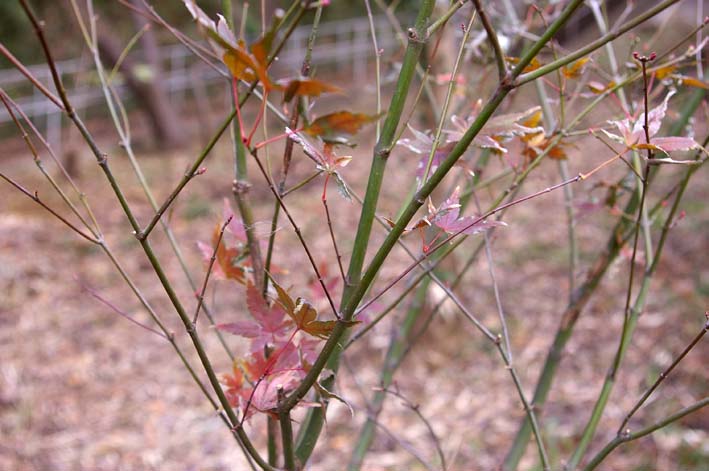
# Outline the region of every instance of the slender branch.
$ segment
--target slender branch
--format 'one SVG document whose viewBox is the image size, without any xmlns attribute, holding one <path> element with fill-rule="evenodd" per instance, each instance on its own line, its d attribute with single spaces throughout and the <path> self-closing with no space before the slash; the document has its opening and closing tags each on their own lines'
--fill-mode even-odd
<svg viewBox="0 0 709 471">
<path fill-rule="evenodd" d="M 17 128 L 34 159 L 35 164 L 43 175 L 69 208 L 91 234 L 93 238 L 98 240 L 100 236 L 98 225 L 93 217 L 93 213 L 84 194 L 80 191 L 76 184 L 54 152 L 49 144 L 39 132 L 32 122 L 17 104 L 6 93 L 1 87 L 0 89 L 0 99 L 5 107 L 13 122 Z M 22 123 L 15 114 L 16 111 L 30 127 L 35 135 L 45 147 L 53 160 L 78 196 L 94 225 L 93 228 L 62 189 L 54 178 L 45 168 L 38 151 Z"/>
<path fill-rule="evenodd" d="M 50 207 L 40 199 L 36 191 L 33 193 L 28 190 L 8 176 L 1 172 L 0 173 L 0 177 L 26 196 L 34 201 L 42 207 L 81 237 L 94 244 L 98 244 L 100 241 L 87 234 L 66 219 Z"/>
<path fill-rule="evenodd" d="M 480 0 L 472 0 L 476 10 L 479 15 L 484 28 L 493 51 L 498 73 L 498 78 L 501 82 L 506 77 L 507 73 L 507 69 L 504 52 L 501 47 L 495 30 L 489 18 L 482 5 Z"/>
<path fill-rule="evenodd" d="M 236 115 L 236 110 L 232 110 L 205 147 L 199 154 L 193 163 L 185 173 L 180 181 L 157 211 L 145 228 L 136 233 L 136 238 L 140 241 L 147 239 L 147 238 L 168 208 L 188 183 L 193 178 L 200 173 L 200 168 L 203 162 L 210 153 L 216 144 L 228 127 Z"/>
<path fill-rule="evenodd" d="M 284 213 L 287 217 L 297 236 L 308 258 L 312 268 L 327 298 L 334 315 L 339 319 L 340 315 L 335 305 L 324 279 L 321 274 L 317 264 L 307 243 L 301 232 L 300 228 L 292 216 L 283 199 L 276 188 L 274 183 L 255 152 L 252 149 L 251 153 L 259 169 L 267 183 L 270 190 L 275 197 Z"/>
<path fill-rule="evenodd" d="M 447 469 L 445 455 L 442 449 L 440 438 L 437 435 L 428 419 L 424 416 L 420 410 L 420 405 L 413 403 L 399 391 L 385 388 L 382 388 L 381 391 L 399 398 L 405 406 L 414 412 L 427 429 L 435 448 L 438 454 L 441 465 L 441 469 L 444 471 Z"/>
<path fill-rule="evenodd" d="M 283 447 L 284 463 L 284 468 L 288 471 L 294 471 L 297 469 L 296 464 L 296 460 L 294 452 L 292 423 L 289 410 L 279 410 L 278 415 L 281 428 L 281 435 Z M 285 394 L 282 388 L 277 390 L 279 403 L 285 398 Z"/>
<path fill-rule="evenodd" d="M 88 285 L 80 281 L 81 288 L 97 300 L 125 319 L 134 324 L 147 331 L 159 336 L 165 340 L 169 339 L 164 333 L 157 330 L 138 321 L 102 296 Z"/>
<path fill-rule="evenodd" d="M 408 43 L 395 89 L 389 105 L 379 138 L 374 148 L 364 203 L 361 211 L 342 298 L 341 307 L 347 306 L 354 295 L 362 289 L 360 280 L 387 162 L 389 156 L 414 74 L 427 37 L 425 31 L 426 25 L 432 13 L 435 1 L 431 0 L 422 0 L 414 27 L 408 29 Z M 295 391 L 289 395 L 282 407 L 292 409 L 308 392 L 327 363 L 333 371 L 337 371 L 341 337 L 345 332 L 348 322 L 338 322 L 310 371 Z M 301 427 L 300 438 L 296 453 L 301 462 L 305 463 L 315 446 L 324 422 L 324 410 L 315 410 L 308 413 Z M 323 383 L 324 388 L 329 388 L 334 382 L 334 376 Z M 346 320 L 350 320 L 357 306 L 353 306 L 346 316 Z M 368 288 L 370 280 L 359 295 L 359 301 Z M 332 354 L 337 349 L 338 353 Z"/>
<path fill-rule="evenodd" d="M 197 296 L 198 300 L 197 306 L 193 317 L 192 324 L 196 326 L 197 320 L 204 301 L 204 298 L 210 275 L 217 257 L 217 253 L 222 242 L 223 236 L 226 228 L 232 220 L 233 216 L 229 216 L 221 228 L 214 248 L 211 256 L 201 289 Z"/>
<path fill-rule="evenodd" d="M 130 131 L 130 122 L 120 97 L 107 78 L 98 50 L 98 35 L 96 19 L 93 8 L 92 0 L 87 0 L 89 24 L 88 30 L 75 0 L 71 0 L 71 4 L 81 31 L 84 35 L 87 46 L 92 53 L 94 62 L 108 110 L 120 139 L 120 145 L 125 152 L 134 173 L 152 209 L 157 213 L 159 209 L 158 204 L 149 185 L 144 173 L 133 150 Z M 160 223 L 172 250 L 193 292 L 197 294 L 198 288 L 191 274 L 174 233 L 165 219 L 161 218 Z M 233 360 L 234 356 L 227 344 L 221 331 L 215 329 L 214 331 L 220 343 L 229 357 Z M 215 324 L 214 317 L 206 305 L 203 305 L 203 309 L 211 325 Z"/>
<path fill-rule="evenodd" d="M 234 109 L 240 118 L 232 124 L 231 133 L 234 149 L 234 178 L 232 192 L 240 214 L 245 230 L 250 257 L 253 269 L 252 273 L 255 285 L 260 290 L 265 293 L 266 285 L 266 275 L 259 242 L 255 233 L 255 219 L 248 195 L 251 185 L 248 179 L 246 147 L 243 134 L 242 123 L 238 101 L 237 78 L 232 78 L 232 97 L 234 104 Z M 266 95 L 264 91 L 263 103 L 266 103 Z M 253 130 L 257 128 L 255 122 Z"/>
<path fill-rule="evenodd" d="M 455 0 L 442 16 L 433 21 L 426 31 L 427 38 L 429 37 L 445 26 L 450 19 L 459 9 L 463 7 L 467 0 Z"/>
<path fill-rule="evenodd" d="M 325 210 L 327 223 L 330 236 L 336 256 L 339 269 L 343 283 L 346 282 L 346 278 L 342 262 L 342 257 L 340 252 L 338 246 L 335 234 L 333 228 L 332 221 L 327 200 L 327 197 L 323 194 L 322 202 Z"/>
<path fill-rule="evenodd" d="M 52 73 L 54 82 L 67 114 L 77 127 L 97 160 L 134 232 L 138 234 L 140 230 L 137 220 L 129 205 L 121 188 L 110 169 L 107 156 L 101 152 L 92 136 L 82 121 L 76 114 L 69 101 L 56 69 L 56 65 L 49 49 L 42 29 L 39 22 L 25 0 L 20 0 L 21 5 L 33 26 L 36 35 L 41 44 L 48 64 Z M 139 241 L 149 261 L 189 335 L 210 382 L 223 408 L 232 424 L 238 424 L 238 420 L 225 395 L 209 358 L 196 331 L 192 327 L 191 320 L 168 279 L 164 270 L 148 241 L 144 239 Z M 234 430 L 249 453 L 259 465 L 266 470 L 274 469 L 259 455 L 241 426 Z"/>
<path fill-rule="evenodd" d="M 335 367 L 341 348 L 340 342 L 356 309 L 394 245 L 427 197 L 438 185 L 465 151 L 511 89 L 502 85 L 492 96 L 475 121 L 436 171 L 417 193 L 414 198 L 405 209 L 371 261 L 367 269 L 360 279 L 359 275 L 369 237 L 386 160 L 391 145 L 381 146 L 392 138 L 395 131 L 394 127 L 401 113 L 401 107 L 390 106 L 381 137 L 386 137 L 385 141 L 380 140 L 376 148 L 367 191 L 349 272 L 350 282 L 355 281 L 343 297 L 342 317 L 345 322 L 338 322 L 311 369 L 298 387 L 284 402 L 283 407 L 292 408 L 306 395 L 327 363 Z M 581 4 L 583 0 L 572 0 L 527 54 L 522 57 L 517 67 L 511 73 L 512 78 L 516 78 L 542 48 L 570 17 Z M 302 456 L 308 456 L 314 445 L 311 435 L 302 443 L 303 449 Z M 316 437 L 322 427 L 316 424 L 313 428 L 313 435 Z M 419 14 L 420 22 L 422 13 L 426 13 L 425 17 L 431 12 L 424 12 L 423 4 Z M 402 66 L 401 78 L 407 69 Z M 399 96 L 397 87 L 395 98 Z M 321 412 L 318 421 L 322 420 Z"/>
<path fill-rule="evenodd" d="M 590 417 L 579 442 L 569 462 L 569 467 L 573 469 L 578 465 L 595 433 L 606 405 L 619 368 L 633 333 L 639 312 L 642 307 L 645 293 L 649 280 L 649 274 L 646 272 L 641 289 L 631 312 L 632 293 L 638 244 L 649 185 L 649 177 L 650 165 L 646 163 L 643 176 L 640 185 L 640 202 L 634 232 L 633 248 L 631 257 L 623 318 L 624 320 L 617 351 L 606 377 Z M 654 53 L 649 57 L 637 57 L 641 62 L 643 75 L 644 109 L 645 122 L 644 126 L 647 143 L 650 142 L 648 122 L 649 109 L 648 104 L 648 87 L 646 63 L 655 59 Z M 652 157 L 652 151 L 648 149 L 648 162 Z"/>
<path fill-rule="evenodd" d="M 651 387 L 647 389 L 640 399 L 636 403 L 630 411 L 626 415 L 617 432 L 618 436 L 621 436 L 625 433 L 629 433 L 624 429 L 637 410 L 641 407 L 650 396 L 669 375 L 672 371 L 683 359 L 699 342 L 709 330 L 709 322 L 706 322 L 698 334 L 694 338 L 685 348 L 661 374 L 658 377 Z"/>
<path fill-rule="evenodd" d="M 311 67 L 312 57 L 312 53 L 315 43 L 322 13 L 322 5 L 319 5 L 315 13 L 307 44 L 304 58 L 301 67 L 301 75 L 311 77 L 313 72 Z M 284 147 L 282 175 L 278 187 L 279 194 L 284 198 L 289 191 L 299 188 L 300 183 L 286 193 L 285 186 L 290 167 L 294 147 L 294 143 L 291 139 L 287 139 Z M 276 232 L 280 211 L 280 205 L 278 201 L 275 201 L 271 223 L 271 231 L 268 243 L 265 262 L 265 269 L 269 272 L 271 264 L 273 252 L 275 246 Z M 289 129 L 295 130 L 297 128 L 300 115 L 299 110 L 299 105 L 303 102 L 298 98 L 293 104 L 291 111 L 291 116 L 288 125 Z M 268 276 L 264 283 L 264 295 L 268 286 Z M 302 184 L 306 184 L 311 180 L 306 179 Z M 314 179 L 319 173 L 313 176 Z"/>
<path fill-rule="evenodd" d="M 364 0 L 365 5 L 369 22 L 371 39 L 374 51 L 375 63 L 375 76 L 376 98 L 376 115 L 379 116 L 381 112 L 381 55 L 383 51 L 379 48 L 374 20 L 370 3 L 370 0 Z M 376 121 L 376 140 L 379 139 L 381 131 L 381 124 L 379 120 Z"/>
<path fill-rule="evenodd" d="M 709 404 L 709 397 L 705 397 L 692 405 L 682 409 L 664 419 L 633 433 L 626 434 L 617 437 L 610 441 L 602 450 L 598 452 L 584 469 L 584 471 L 592 471 L 616 448 L 620 445 L 643 437 L 652 433 L 692 413 L 701 409 Z"/>
<path fill-rule="evenodd" d="M 406 347 L 411 332 L 425 307 L 428 287 L 430 283 L 430 277 L 423 282 L 420 289 L 412 300 L 403 319 L 399 324 L 397 330 L 392 332 L 388 347 L 379 374 L 378 384 L 379 388 L 375 390 L 372 398 L 367 402 L 367 417 L 359 432 L 347 467 L 348 471 L 358 471 L 362 467 L 367 453 L 375 437 L 375 427 L 385 401 L 385 391 L 393 382 L 395 373 L 407 354 L 408 349 Z"/>
<path fill-rule="evenodd" d="M 424 172 L 421 182 L 425 182 L 428 178 L 434 158 L 440 144 L 441 137 L 452 97 L 455 89 L 458 72 L 465 51 L 465 47 L 469 37 L 471 29 L 476 17 L 476 11 L 474 10 L 467 25 L 464 28 L 464 32 L 450 78 L 446 95 L 436 131 L 433 140 Z"/>
<path fill-rule="evenodd" d="M 15 56 L 0 42 L 0 53 L 8 59 L 27 79 L 35 87 L 51 101 L 61 110 L 65 109 L 60 98 L 59 98 L 44 86 Z"/>
<path fill-rule="evenodd" d="M 649 9 L 626 23 L 617 29 L 609 32 L 597 40 L 570 54 L 530 72 L 520 75 L 513 84 L 517 87 L 541 77 L 559 68 L 569 64 L 586 55 L 602 47 L 607 43 L 615 39 L 661 12 L 679 1 L 680 0 L 666 0 Z M 515 70 L 520 69 L 518 66 Z"/>
</svg>

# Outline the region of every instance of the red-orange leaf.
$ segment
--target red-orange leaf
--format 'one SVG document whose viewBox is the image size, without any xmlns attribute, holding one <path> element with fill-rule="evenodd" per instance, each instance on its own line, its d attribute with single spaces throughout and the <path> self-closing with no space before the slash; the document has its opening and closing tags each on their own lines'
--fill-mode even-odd
<svg viewBox="0 0 709 471">
<path fill-rule="evenodd" d="M 535 56 L 523 70 L 522 73 L 527 73 L 535 70 L 541 67 L 542 64 Z M 520 59 L 516 57 L 505 57 L 506 61 L 512 65 L 516 65 L 519 63 Z"/>
<path fill-rule="evenodd" d="M 272 84 L 263 65 L 259 64 L 257 60 L 240 47 L 233 47 L 229 46 L 224 53 L 222 58 L 232 74 L 235 78 L 248 81 L 253 81 L 257 78 L 260 80 L 266 89 L 272 89 Z"/>
<path fill-rule="evenodd" d="M 278 82 L 285 87 L 283 101 L 285 102 L 289 102 L 296 96 L 307 96 L 316 97 L 324 93 L 343 93 L 342 89 L 334 85 L 315 79 L 301 78 L 303 79 L 285 79 Z"/>
<path fill-rule="evenodd" d="M 580 77 L 584 71 L 585 65 L 591 58 L 586 57 L 578 60 L 567 66 L 562 69 L 562 73 L 566 78 L 571 79 L 576 79 Z"/>
<path fill-rule="evenodd" d="M 320 136 L 325 140 L 334 139 L 343 135 L 354 135 L 366 124 L 373 122 L 379 119 L 383 115 L 369 115 L 361 113 L 354 113 L 347 111 L 340 111 L 319 117 L 303 130 L 313 136 Z"/>
<path fill-rule="evenodd" d="M 683 85 L 699 88 L 705 89 L 709 89 L 709 84 L 698 79 L 697 78 L 679 75 L 673 75 L 672 78 L 678 80 Z"/>
<path fill-rule="evenodd" d="M 325 339 L 328 337 L 336 325 L 338 321 L 321 321 L 317 320 L 317 310 L 309 303 L 301 298 L 297 298 L 295 302 L 290 296 L 285 289 L 284 289 L 274 281 L 273 283 L 278 295 L 278 301 L 295 323 L 298 329 L 318 338 Z"/>
<path fill-rule="evenodd" d="M 234 264 L 235 259 L 239 258 L 241 254 L 236 247 L 227 248 L 223 240 L 222 240 L 216 250 L 216 261 L 221 271 L 225 278 L 234 280 L 240 283 L 244 284 L 246 283 L 245 272 L 244 268 Z M 222 228 L 217 224 L 212 239 L 212 246 L 215 246 L 219 240 L 219 236 Z"/>
</svg>

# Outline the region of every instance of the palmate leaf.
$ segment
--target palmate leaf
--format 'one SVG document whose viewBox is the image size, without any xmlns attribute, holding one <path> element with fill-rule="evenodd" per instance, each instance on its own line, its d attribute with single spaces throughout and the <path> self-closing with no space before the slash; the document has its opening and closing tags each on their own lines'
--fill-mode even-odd
<svg viewBox="0 0 709 471">
<path fill-rule="evenodd" d="M 251 339 L 251 352 L 263 352 L 266 346 L 272 347 L 278 344 L 288 332 L 291 322 L 285 319 L 285 310 L 277 303 L 269 305 L 254 284 L 249 282 L 246 291 L 246 303 L 253 320 L 239 321 L 228 323 L 218 324 L 216 328 L 229 333 Z"/>
<path fill-rule="evenodd" d="M 202 10 L 198 7 L 194 0 L 182 0 L 186 7 L 197 22 L 199 29 L 208 39 L 210 44 L 235 78 L 249 81 L 260 80 L 266 90 L 272 89 L 273 85 L 266 71 L 266 63 L 259 60 L 248 51 L 243 43 L 237 41 L 224 16 L 218 15 L 220 20 L 216 23 Z"/>
<path fill-rule="evenodd" d="M 376 121 L 382 117 L 384 113 L 377 115 L 369 115 L 362 113 L 355 113 L 344 110 L 325 115 L 318 118 L 304 128 L 304 132 L 312 136 L 318 136 L 326 141 L 337 141 L 345 137 L 351 136 L 357 133 L 365 125 Z"/>
<path fill-rule="evenodd" d="M 202 254 L 203 260 L 208 264 L 213 254 L 217 255 L 212 270 L 214 277 L 220 279 L 230 279 L 246 285 L 246 269 L 248 262 L 245 258 L 239 246 L 227 246 L 223 239 L 219 242 L 221 229 L 221 225 L 216 225 L 212 238 L 212 245 L 198 241 L 197 245 Z M 216 254 L 214 249 L 216 246 Z"/>
<path fill-rule="evenodd" d="M 445 232 L 451 234 L 462 232 L 462 233 L 470 235 L 482 232 L 493 227 L 506 226 L 507 224 L 501 221 L 492 221 L 482 220 L 475 222 L 478 218 L 471 216 L 460 217 L 460 206 L 459 199 L 460 187 L 456 187 L 452 194 L 448 197 L 442 205 L 437 209 L 431 205 L 429 207 L 429 220 L 436 226 Z"/>
<path fill-rule="evenodd" d="M 701 149 L 705 151 L 695 140 L 689 137 L 675 136 L 655 137 L 659 131 L 666 113 L 669 99 L 677 92 L 670 90 L 662 103 L 648 112 L 648 134 L 651 142 L 647 143 L 644 127 L 644 117 L 640 116 L 634 120 L 628 118 L 618 121 L 608 121 L 618 129 L 620 135 L 601 130 L 610 138 L 625 145 L 627 149 L 634 149 L 638 150 L 647 149 L 659 151 L 667 155 L 671 152 L 678 151 L 686 151 L 694 149 Z M 680 161 L 669 159 L 662 159 L 667 163 L 688 163 L 693 161 Z"/>
<path fill-rule="evenodd" d="M 576 79 L 580 78 L 584 71 L 586 63 L 590 60 L 590 57 L 586 57 L 578 60 L 566 66 L 561 69 L 562 74 L 568 79 Z"/>
<path fill-rule="evenodd" d="M 284 87 L 284 94 L 283 101 L 287 103 L 297 96 L 302 96 L 317 97 L 324 93 L 343 93 L 343 90 L 339 87 L 317 79 L 305 78 L 297 78 L 295 79 L 283 79 L 278 81 L 278 84 Z"/>
<path fill-rule="evenodd" d="M 293 321 L 298 329 L 303 331 L 315 337 L 326 339 L 330 334 L 336 325 L 338 321 L 321 321 L 317 320 L 317 311 L 312 305 L 302 298 L 298 298 L 294 301 L 290 296 L 287 291 L 274 281 L 273 283 L 278 295 L 278 301 Z"/>
</svg>

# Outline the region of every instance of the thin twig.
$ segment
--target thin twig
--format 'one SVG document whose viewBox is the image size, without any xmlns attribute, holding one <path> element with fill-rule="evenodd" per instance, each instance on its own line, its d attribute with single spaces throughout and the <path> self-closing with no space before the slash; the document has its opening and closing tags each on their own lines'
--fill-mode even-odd
<svg viewBox="0 0 709 471">
<path fill-rule="evenodd" d="M 0 177 L 6 181 L 26 196 L 34 201 L 63 223 L 73 231 L 88 241 L 94 244 L 99 244 L 98 240 L 82 231 L 42 201 L 39 197 L 36 191 L 33 193 L 28 190 L 8 176 L 1 172 L 0 173 Z"/>
<path fill-rule="evenodd" d="M 139 224 L 127 201 L 124 193 L 112 172 L 108 163 L 107 155 L 101 152 L 97 144 L 83 122 L 76 114 L 68 99 L 60 78 L 56 70 L 56 66 L 49 48 L 41 25 L 25 0 L 20 0 L 21 5 L 32 25 L 36 35 L 41 45 L 56 87 L 67 114 L 79 130 L 93 154 L 109 183 L 133 231 L 137 234 L 140 230 Z M 190 337 L 211 385 L 231 423 L 236 424 L 238 420 L 222 388 L 211 362 L 197 333 L 192 327 L 191 320 L 177 295 L 156 255 L 148 241 L 140 239 L 140 244 L 158 278 Z M 273 469 L 259 454 L 244 431 L 242 427 L 234 428 L 235 433 L 248 452 L 261 467 L 267 470 Z"/>
<path fill-rule="evenodd" d="M 142 323 L 136 320 L 132 317 L 102 296 L 88 285 L 80 280 L 77 280 L 84 291 L 88 293 L 97 300 L 125 319 L 147 331 L 157 335 L 166 340 L 169 338 L 165 334 Z"/>
<path fill-rule="evenodd" d="M 643 437 L 652 433 L 684 417 L 689 414 L 701 409 L 709 404 L 709 397 L 705 397 L 692 405 L 682 409 L 664 419 L 642 429 L 636 432 L 616 437 L 601 450 L 594 457 L 584 469 L 584 471 L 592 471 L 616 448 L 620 445 Z"/>
<path fill-rule="evenodd" d="M 198 316 L 204 302 L 204 298 L 210 275 L 217 257 L 217 253 L 221 244 L 225 230 L 232 220 L 233 216 L 229 216 L 221 228 L 214 248 L 211 256 L 201 289 L 197 296 L 198 300 L 197 306 L 193 318 L 192 322 L 196 327 Z"/>
<path fill-rule="evenodd" d="M 504 52 L 501 47 L 495 30 L 487 14 L 481 4 L 480 0 L 472 0 L 472 2 L 475 6 L 475 8 L 479 15 L 484 28 L 493 51 L 497 67 L 498 75 L 498 80 L 501 81 L 507 76 L 507 69 Z"/>
<path fill-rule="evenodd" d="M 375 390 L 380 390 L 386 393 L 394 396 L 400 399 L 406 407 L 413 411 L 416 414 L 427 429 L 435 448 L 439 456 L 439 459 L 441 463 L 441 469 L 444 471 L 447 469 L 445 455 L 442 449 L 440 438 L 438 437 L 429 421 L 422 413 L 420 409 L 420 405 L 413 403 L 400 392 L 397 385 L 395 385 L 396 389 L 385 388 L 381 389 L 375 388 Z"/>
<path fill-rule="evenodd" d="M 252 155 L 262 175 L 266 181 L 270 190 L 278 202 L 281 208 L 286 215 L 298 238 L 307 256 L 318 281 L 324 292 L 335 317 L 339 320 L 340 316 L 330 293 L 327 287 L 324 279 L 319 271 L 318 266 L 306 241 L 303 236 L 299 226 L 293 218 L 284 201 L 275 186 L 273 181 L 255 152 L 253 150 Z"/>
<path fill-rule="evenodd" d="M 327 223 L 331 239 L 336 256 L 339 269 L 343 283 L 347 282 L 342 262 L 342 257 L 340 252 L 338 246 L 335 234 L 333 228 L 331 217 L 328 205 L 327 198 L 325 194 L 323 194 L 322 202 L 325 210 Z"/>
<path fill-rule="evenodd" d="M 624 429 L 632 417 L 650 396 L 669 375 L 672 371 L 683 359 L 699 342 L 709 330 L 709 321 L 704 324 L 704 325 L 698 334 L 694 338 L 685 348 L 662 373 L 661 373 L 651 387 L 647 389 L 640 399 L 636 403 L 633 407 L 626 415 L 617 432 L 618 437 L 630 431 Z"/>
<path fill-rule="evenodd" d="M 8 59 L 27 79 L 35 87 L 51 101 L 61 110 L 65 109 L 60 99 L 43 85 L 13 54 L 0 42 L 0 53 Z"/>
</svg>

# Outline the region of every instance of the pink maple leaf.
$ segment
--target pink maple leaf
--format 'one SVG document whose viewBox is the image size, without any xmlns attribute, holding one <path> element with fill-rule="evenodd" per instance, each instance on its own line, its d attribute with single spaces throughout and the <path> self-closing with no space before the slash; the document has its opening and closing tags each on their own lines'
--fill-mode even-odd
<svg viewBox="0 0 709 471">
<path fill-rule="evenodd" d="M 229 333 L 251 339 L 251 352 L 264 352 L 265 345 L 275 346 L 287 332 L 292 322 L 285 319 L 285 311 L 278 303 L 268 304 L 254 284 L 249 283 L 246 292 L 246 304 L 254 320 L 241 321 L 219 324 L 215 327 Z"/>
<path fill-rule="evenodd" d="M 619 135 L 602 130 L 610 139 L 625 145 L 627 150 L 634 149 L 649 149 L 662 152 L 668 156 L 670 152 L 681 151 L 686 151 L 694 149 L 703 149 L 695 140 L 689 137 L 676 136 L 662 137 L 655 137 L 659 131 L 667 111 L 668 100 L 677 92 L 671 89 L 665 97 L 662 103 L 648 112 L 648 135 L 651 139 L 648 144 L 644 128 L 645 118 L 642 114 L 636 119 L 627 118 L 619 121 L 608 121 L 618 129 Z M 653 159 L 660 163 L 695 163 L 695 161 L 679 161 L 667 158 L 668 159 Z"/>
<path fill-rule="evenodd" d="M 470 216 L 460 217 L 460 211 L 459 196 L 460 188 L 457 186 L 453 192 L 437 210 L 434 206 L 429 208 L 430 217 L 429 218 L 433 224 L 447 233 L 452 234 L 460 232 L 471 235 L 499 226 L 506 226 L 506 223 L 499 221 L 491 221 L 483 220 L 477 221 L 478 217 Z"/>
</svg>

